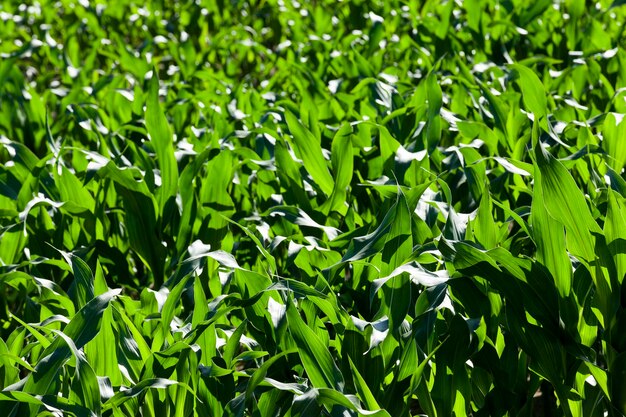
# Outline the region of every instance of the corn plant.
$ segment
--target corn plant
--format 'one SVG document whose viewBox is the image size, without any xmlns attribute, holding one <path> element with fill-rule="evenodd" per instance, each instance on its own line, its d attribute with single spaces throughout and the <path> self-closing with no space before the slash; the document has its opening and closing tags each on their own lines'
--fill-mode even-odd
<svg viewBox="0 0 626 417">
<path fill-rule="evenodd" d="M 626 121 L 626 60 L 623 1 L 451 1 L 270 0 L 170 2 L 42 0 L 30 3 L 0 1 L 0 416 L 178 417 L 223 416 L 514 416 L 617 417 L 626 415 Z"/>
</svg>

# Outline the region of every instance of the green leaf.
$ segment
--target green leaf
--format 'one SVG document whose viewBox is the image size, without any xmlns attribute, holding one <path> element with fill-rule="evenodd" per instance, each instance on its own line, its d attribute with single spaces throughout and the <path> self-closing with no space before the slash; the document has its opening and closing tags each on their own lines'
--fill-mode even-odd
<svg viewBox="0 0 626 417">
<path fill-rule="evenodd" d="M 617 280 L 621 285 L 626 275 L 626 205 L 623 198 L 614 191 L 610 189 L 608 191 L 608 208 L 604 225 L 604 232 L 609 250 L 614 259 L 617 271 Z"/>
<path fill-rule="evenodd" d="M 264 362 L 252 375 L 248 382 L 246 389 L 246 402 L 248 402 L 252 397 L 254 390 L 256 389 L 266 376 L 268 371 L 271 366 L 284 356 L 294 353 L 299 352 L 295 349 L 288 350 L 282 351 L 273 356 Z"/>
<path fill-rule="evenodd" d="M 178 169 L 176 159 L 174 154 L 173 137 L 168 123 L 159 103 L 159 82 L 156 68 L 154 68 L 152 77 L 149 82 L 149 86 L 146 108 L 145 121 L 147 130 L 155 150 L 160 169 L 161 183 L 161 187 L 156 195 L 159 202 L 159 212 L 163 215 L 166 204 L 173 204 L 178 190 Z"/>
<path fill-rule="evenodd" d="M 565 233 L 564 226 L 556 219 L 548 215 L 544 202 L 543 193 L 543 189 L 541 185 L 541 175 L 535 176 L 535 191 L 533 196 L 531 212 L 532 233 L 533 239 L 537 246 L 537 260 L 544 265 L 554 278 L 556 286 L 561 296 L 566 297 L 569 295 L 572 283 L 572 265 L 566 250 Z"/>
<path fill-rule="evenodd" d="M 174 317 L 174 314 L 181 296 L 192 276 L 191 275 L 187 275 L 181 279 L 168 294 L 168 296 L 163 306 L 161 313 L 161 326 L 163 341 L 167 339 L 171 331 L 170 326 L 171 322 Z"/>
<path fill-rule="evenodd" d="M 82 352 L 79 351 L 71 339 L 62 332 L 53 330 L 65 343 L 76 360 L 76 365 L 74 379 L 72 382 L 72 391 L 69 400 L 74 401 L 84 407 L 99 415 L 101 407 L 99 384 L 94 371 Z"/>
<path fill-rule="evenodd" d="M 510 67 L 518 77 L 518 83 L 522 92 L 522 99 L 527 110 L 535 115 L 537 121 L 547 116 L 548 112 L 547 93 L 541 81 L 535 72 L 524 65 L 518 64 L 511 64 Z"/>
<path fill-rule="evenodd" d="M 223 358 L 227 366 L 232 368 L 235 364 L 233 361 L 235 354 L 239 348 L 241 337 L 246 329 L 247 321 L 244 320 L 235 330 L 232 334 L 228 340 L 224 349 Z"/>
<path fill-rule="evenodd" d="M 603 147 L 610 158 L 609 157 L 608 163 L 615 172 L 621 172 L 626 164 L 626 149 L 622 145 L 626 139 L 626 124 L 623 119 L 623 115 L 617 115 L 613 113 L 609 113 L 606 117 L 603 124 L 602 135 L 603 139 L 602 141 Z"/>
<path fill-rule="evenodd" d="M 317 390 L 316 397 L 319 402 L 331 409 L 334 406 L 338 406 L 358 412 L 359 416 L 389 417 L 389 413 L 384 410 L 364 410 L 357 406 L 344 394 L 335 390 L 326 388 L 321 388 Z"/>
<path fill-rule="evenodd" d="M 157 222 L 154 210 L 153 200 L 140 193 L 129 190 L 120 186 L 115 188 L 122 197 L 126 216 L 126 220 L 125 224 L 128 235 L 128 239 L 131 247 L 139 256 L 142 260 L 150 269 L 154 277 L 155 286 L 158 288 L 163 284 L 164 274 L 165 249 L 159 238 L 159 233 L 157 229 Z"/>
<path fill-rule="evenodd" d="M 135 385 L 131 388 L 117 393 L 103 404 L 102 411 L 104 412 L 121 405 L 125 402 L 143 393 L 149 389 L 165 389 L 173 385 L 178 385 L 187 389 L 192 392 L 190 388 L 185 384 L 175 381 L 162 378 L 151 378 L 149 379 L 145 379 Z"/>
<path fill-rule="evenodd" d="M 492 214 L 493 210 L 492 201 L 488 189 L 485 188 L 481 197 L 479 207 L 476 214 L 476 218 L 474 221 L 474 230 L 473 228 L 474 235 L 478 241 L 485 249 L 491 249 L 495 247 L 497 243 L 497 231 L 495 221 Z"/>
<path fill-rule="evenodd" d="M 94 289 L 95 281 L 91 270 L 87 264 L 80 258 L 72 254 L 67 254 L 62 252 L 67 262 L 72 268 L 74 280 L 70 289 L 69 293 L 76 295 L 75 304 L 78 310 L 83 307 L 94 298 Z"/>
<path fill-rule="evenodd" d="M 331 354 L 314 331 L 309 328 L 300 317 L 299 312 L 291 301 L 287 307 L 286 317 L 289 331 L 295 342 L 301 359 L 308 376 L 314 386 L 332 388 L 342 391 L 344 384 L 343 377 L 333 360 Z"/>
<path fill-rule="evenodd" d="M 62 201 L 71 203 L 77 207 L 94 212 L 95 208 L 95 200 L 89 192 L 75 175 L 64 166 L 59 166 L 59 169 L 54 171 L 55 177 L 55 182 L 57 183 Z"/>
<path fill-rule="evenodd" d="M 324 231 L 329 240 L 333 240 L 341 232 L 337 229 L 329 226 L 322 225 L 316 222 L 305 212 L 299 208 L 287 206 L 275 206 L 270 209 L 268 213 L 270 215 L 279 215 L 287 220 L 297 225 L 315 228 Z"/>
<path fill-rule="evenodd" d="M 268 252 L 260 241 L 251 230 L 244 226 L 226 217 L 222 217 L 227 221 L 232 224 L 238 226 L 254 243 L 259 251 L 263 255 L 265 259 L 268 263 L 270 267 L 270 273 L 274 273 L 276 270 L 276 261 L 274 257 Z"/>
<path fill-rule="evenodd" d="M 331 196 L 334 186 L 334 181 L 328 169 L 327 163 L 321 151 L 320 139 L 314 136 L 290 111 L 286 110 L 285 115 L 286 120 L 291 136 L 296 153 L 302 160 L 307 171 L 326 196 Z"/>
<path fill-rule="evenodd" d="M 380 407 L 367 384 L 355 366 L 351 358 L 348 357 L 351 370 L 355 386 L 357 393 L 367 409 L 372 410 L 376 410 L 380 409 Z"/>
<path fill-rule="evenodd" d="M 426 130 L 427 148 L 431 153 L 438 144 L 441 137 L 441 120 L 440 113 L 442 106 L 442 91 L 437 80 L 435 73 L 431 71 L 425 79 L 428 104 L 428 118 Z"/>
<path fill-rule="evenodd" d="M 122 384 L 123 380 L 119 365 L 121 360 L 118 357 L 117 349 L 110 349 L 111 341 L 121 340 L 121 343 L 128 343 L 127 339 L 121 338 L 117 339 L 113 329 L 114 323 L 113 309 L 106 309 L 103 315 L 100 331 L 94 338 L 84 346 L 85 356 L 92 366 L 96 374 L 108 377 L 110 381 L 113 385 L 118 386 Z"/>
<path fill-rule="evenodd" d="M 351 241 L 347 251 L 342 258 L 341 263 L 350 262 L 363 259 L 381 251 L 384 247 L 389 233 L 396 216 L 397 212 L 394 205 L 385 215 L 382 221 L 372 233 L 355 238 Z"/>
<path fill-rule="evenodd" d="M 592 216 L 581 191 L 577 186 L 572 176 L 562 164 L 538 145 L 535 148 L 536 166 L 535 175 L 540 177 L 539 187 L 535 187 L 542 195 L 543 203 L 549 215 L 563 224 L 567 232 L 567 246 L 571 253 L 589 262 L 594 259 L 594 240 L 592 233 L 601 233 L 601 230 Z"/>
<path fill-rule="evenodd" d="M 479 79 L 475 77 L 474 80 L 478 85 L 482 93 L 486 98 L 490 108 L 491 113 L 492 113 L 495 120 L 496 125 L 504 135 L 507 139 L 509 136 L 507 121 L 507 114 L 503 105 L 502 100 L 494 95 L 486 84 L 482 83 Z M 512 148 L 512 144 L 507 141 L 505 145 L 509 148 Z"/>
<path fill-rule="evenodd" d="M 322 207 L 322 211 L 327 215 L 330 211 L 334 211 L 343 215 L 347 213 L 348 206 L 347 201 L 347 190 L 350 185 L 354 172 L 354 161 L 352 145 L 352 126 L 348 124 L 344 124 L 336 133 L 333 139 L 331 149 L 331 160 L 335 178 L 332 194 Z"/>
<path fill-rule="evenodd" d="M 386 241 L 382 253 L 383 266 L 380 272 L 383 276 L 389 274 L 407 260 L 411 254 L 413 249 L 412 230 L 412 210 L 406 197 L 403 192 L 399 188 L 397 199 L 392 209 L 395 213 L 393 215 L 393 221 L 389 230 L 386 234 Z"/>
<path fill-rule="evenodd" d="M 418 390 L 421 384 L 423 375 L 427 365 L 432 359 L 436 353 L 443 345 L 448 339 L 447 338 L 438 345 L 419 363 L 418 367 L 414 370 L 413 375 L 411 379 L 408 398 L 411 398 L 414 393 Z M 406 415 L 408 412 L 409 402 L 406 402 L 403 410 L 402 415 Z"/>
<path fill-rule="evenodd" d="M 35 373 L 29 375 L 23 391 L 35 394 L 56 394 L 54 388 L 56 379 L 62 367 L 71 355 L 70 347 L 60 341 L 64 339 L 58 338 L 46 348 L 42 355 L 43 359 L 39 361 L 35 367 Z M 77 350 L 81 348 L 98 334 L 103 314 L 112 299 L 120 294 L 121 290 L 113 290 L 93 299 L 80 310 L 76 314 L 64 329 L 64 333 L 74 344 Z"/>
</svg>

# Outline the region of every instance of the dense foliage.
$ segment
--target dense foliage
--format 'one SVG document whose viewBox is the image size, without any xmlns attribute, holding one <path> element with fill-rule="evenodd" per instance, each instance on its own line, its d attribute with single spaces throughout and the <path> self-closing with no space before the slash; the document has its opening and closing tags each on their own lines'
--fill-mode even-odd
<svg viewBox="0 0 626 417">
<path fill-rule="evenodd" d="M 0 7 L 0 408 L 1 416 L 409 416 L 622 416 L 626 411 L 626 121 L 625 2 L 470 0 L 445 1 L 277 0 L 166 2 L 44 0 L 25 4 L 3 0 Z"/>
</svg>

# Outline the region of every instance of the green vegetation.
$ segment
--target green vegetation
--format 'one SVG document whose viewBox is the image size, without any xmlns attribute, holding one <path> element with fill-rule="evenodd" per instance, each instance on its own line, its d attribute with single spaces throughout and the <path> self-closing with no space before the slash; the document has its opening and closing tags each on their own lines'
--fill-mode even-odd
<svg viewBox="0 0 626 417">
<path fill-rule="evenodd" d="M 468 0 L 448 1 L 276 0 L 165 2 L 43 0 L 32 4 L 3 1 L 0 6 L 0 410 L 1 416 L 252 416 L 582 416 L 623 416 L 626 412 L 626 130 L 625 1 Z"/>
</svg>

